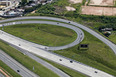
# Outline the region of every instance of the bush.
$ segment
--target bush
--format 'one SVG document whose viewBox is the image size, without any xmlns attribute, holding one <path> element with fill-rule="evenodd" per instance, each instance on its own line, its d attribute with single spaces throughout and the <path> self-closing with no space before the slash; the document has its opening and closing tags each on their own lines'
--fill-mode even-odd
<svg viewBox="0 0 116 77">
<path fill-rule="evenodd" d="M 52 5 L 48 4 L 47 4 L 43 6 L 39 9 L 38 8 L 38 13 L 49 14 L 56 14 L 54 13 L 55 9 Z"/>
</svg>

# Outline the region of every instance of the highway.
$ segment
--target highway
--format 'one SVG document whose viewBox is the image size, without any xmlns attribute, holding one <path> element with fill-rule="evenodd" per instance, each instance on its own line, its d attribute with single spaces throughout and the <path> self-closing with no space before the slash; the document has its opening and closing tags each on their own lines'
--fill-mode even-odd
<svg viewBox="0 0 116 77">
<path fill-rule="evenodd" d="M 30 19 L 40 19 L 51 20 L 63 22 L 68 23 L 70 22 L 70 24 L 74 25 L 88 32 L 100 40 L 111 48 L 116 55 L 116 45 L 112 43 L 112 42 L 108 40 L 104 37 L 99 34 L 93 30 L 85 26 L 72 21 L 67 20 L 59 18 L 52 17 L 38 16 L 31 16 L 29 17 L 22 17 L 14 18 L 3 20 L 0 21 L 0 23 L 11 21 L 17 20 Z"/>
<path fill-rule="evenodd" d="M 15 60 L 1 50 L 0 51 L 0 60 L 2 61 L 16 72 L 23 77 L 39 77 L 37 75 L 27 69 Z M 18 72 L 18 70 L 19 70 L 19 71 Z"/>
<path fill-rule="evenodd" d="M 62 56 L 51 53 L 45 50 L 40 49 L 34 46 L 29 43 L 26 42 L 28 41 L 22 40 L 21 40 L 18 38 L 5 32 L 1 31 L 1 33 L 0 38 L 5 41 L 19 47 L 32 53 L 42 57 L 50 60 L 65 66 L 80 72 L 89 76 L 94 77 L 115 77 L 104 72 L 99 70 L 83 64 L 76 61 L 74 61 L 70 59 L 66 58 Z M 17 22 L 12 22 L 15 24 L 21 23 L 24 24 L 31 22 L 29 23 L 35 23 L 38 21 L 19 21 Z M 51 24 L 55 22 L 47 21 L 41 21 L 39 22 L 38 20 L 39 23 L 42 22 L 49 24 Z M 69 24 L 69 22 L 67 19 L 66 22 L 67 20 Z M 59 25 L 62 23 L 57 24 Z M 72 27 L 74 26 L 69 25 Z M 8 18 L 7 22 L 9 20 Z M 5 24 L 8 25 L 8 24 L 9 23 Z M 41 16 L 40 18 L 42 18 Z M 3 21 L 5 21 L 4 19 Z M 70 23 L 72 23 L 71 21 Z M 44 20 L 44 17 L 43 18 Z M 50 17 L 49 18 L 50 20 Z M 56 25 L 56 22 L 55 23 Z"/>
</svg>

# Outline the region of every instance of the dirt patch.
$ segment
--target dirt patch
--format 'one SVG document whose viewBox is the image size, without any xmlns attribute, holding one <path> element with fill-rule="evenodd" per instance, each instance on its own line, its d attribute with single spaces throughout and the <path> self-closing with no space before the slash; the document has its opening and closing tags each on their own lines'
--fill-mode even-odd
<svg viewBox="0 0 116 77">
<path fill-rule="evenodd" d="M 81 14 L 92 15 L 99 15 L 112 16 L 116 16 L 116 8 L 114 7 L 102 7 L 88 6 L 82 6 L 82 9 Z"/>
<path fill-rule="evenodd" d="M 82 3 L 82 0 L 69 0 L 69 2 L 73 4 Z"/>
<path fill-rule="evenodd" d="M 57 14 L 59 14 L 66 11 L 65 7 L 55 6 L 53 7 L 56 9 L 55 12 Z"/>
<path fill-rule="evenodd" d="M 93 5 L 106 6 L 114 6 L 114 0 L 90 0 L 90 1 L 89 5 Z"/>
<path fill-rule="evenodd" d="M 68 6 L 66 6 L 66 10 L 69 11 L 75 11 L 76 9 L 72 7 Z"/>
</svg>

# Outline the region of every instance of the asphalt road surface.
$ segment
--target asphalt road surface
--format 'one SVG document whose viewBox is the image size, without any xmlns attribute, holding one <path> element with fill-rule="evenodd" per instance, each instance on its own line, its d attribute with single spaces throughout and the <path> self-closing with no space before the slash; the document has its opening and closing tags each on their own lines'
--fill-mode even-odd
<svg viewBox="0 0 116 77">
<path fill-rule="evenodd" d="M 27 69 L 15 60 L 1 50 L 0 51 L 0 60 L 2 61 L 6 64 L 16 72 L 23 77 L 39 77 L 37 75 Z"/>
</svg>

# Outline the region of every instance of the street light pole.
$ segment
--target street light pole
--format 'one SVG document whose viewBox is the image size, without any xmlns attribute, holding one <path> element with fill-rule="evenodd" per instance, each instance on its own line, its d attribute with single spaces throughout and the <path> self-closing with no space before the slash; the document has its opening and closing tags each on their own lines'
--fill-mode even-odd
<svg viewBox="0 0 116 77">
<path fill-rule="evenodd" d="M 4 31 L 4 25 L 2 25 L 2 31 Z"/>
</svg>

